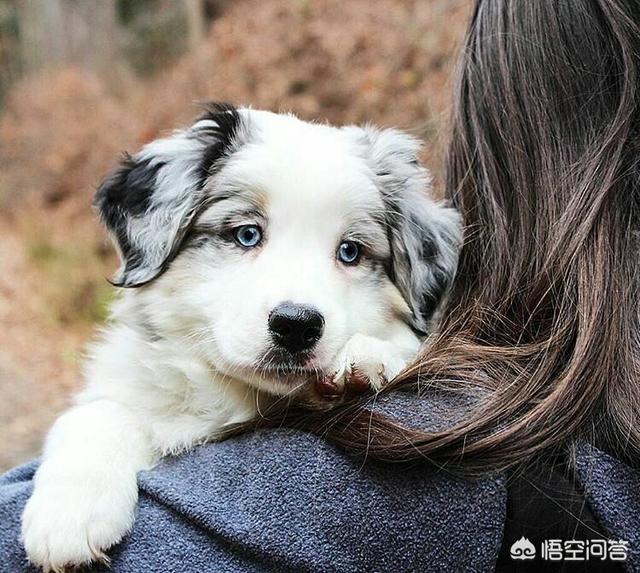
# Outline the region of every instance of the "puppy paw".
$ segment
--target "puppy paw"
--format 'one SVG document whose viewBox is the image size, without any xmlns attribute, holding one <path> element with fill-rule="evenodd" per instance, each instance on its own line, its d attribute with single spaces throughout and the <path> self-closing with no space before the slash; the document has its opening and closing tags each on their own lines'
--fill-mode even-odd
<svg viewBox="0 0 640 573">
<path fill-rule="evenodd" d="M 388 381 L 392 379 L 406 366 L 407 360 L 394 344 L 363 335 L 358 334 L 353 336 L 338 355 L 334 372 L 316 381 L 316 391 L 324 400 L 336 400 L 344 397 L 348 398 L 372 390 L 377 393 Z"/>
<path fill-rule="evenodd" d="M 104 551 L 119 542 L 132 527 L 137 499 L 137 486 L 135 475 L 117 479 L 104 472 L 83 473 L 69 469 L 62 471 L 47 467 L 45 462 L 38 472 L 34 491 L 25 508 L 22 518 L 22 538 L 29 562 L 42 568 L 44 572 L 61 572 L 68 568 L 97 561 L 110 562 Z"/>
</svg>

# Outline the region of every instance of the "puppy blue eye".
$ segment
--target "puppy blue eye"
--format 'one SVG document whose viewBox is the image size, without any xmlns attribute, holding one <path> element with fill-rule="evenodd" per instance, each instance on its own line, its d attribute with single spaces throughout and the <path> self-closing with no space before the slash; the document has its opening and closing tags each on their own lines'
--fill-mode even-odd
<svg viewBox="0 0 640 573">
<path fill-rule="evenodd" d="M 244 225 L 234 229 L 233 234 L 235 241 L 241 246 L 245 248 L 253 248 L 260 244 L 262 237 L 261 229 L 255 225 Z"/>
<path fill-rule="evenodd" d="M 360 258 L 361 253 L 359 245 L 353 241 L 344 241 L 339 245 L 337 253 L 338 259 L 343 263 L 352 265 L 357 263 Z"/>
</svg>

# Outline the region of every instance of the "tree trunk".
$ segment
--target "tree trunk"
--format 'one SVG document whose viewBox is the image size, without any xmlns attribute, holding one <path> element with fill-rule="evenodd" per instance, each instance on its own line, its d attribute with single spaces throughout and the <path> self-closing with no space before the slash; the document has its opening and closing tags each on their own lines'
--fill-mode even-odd
<svg viewBox="0 0 640 573">
<path fill-rule="evenodd" d="M 103 68 L 111 62 L 118 47 L 118 30 L 116 8 L 116 0 L 23 0 L 20 4 L 20 23 L 22 55 L 25 69 L 29 71 L 45 67 L 75 64 L 91 69 Z"/>
<path fill-rule="evenodd" d="M 204 38 L 205 32 L 205 12 L 203 0 L 185 0 L 185 4 L 187 20 L 187 24 L 189 44 L 189 49 L 194 50 L 201 43 Z"/>
</svg>

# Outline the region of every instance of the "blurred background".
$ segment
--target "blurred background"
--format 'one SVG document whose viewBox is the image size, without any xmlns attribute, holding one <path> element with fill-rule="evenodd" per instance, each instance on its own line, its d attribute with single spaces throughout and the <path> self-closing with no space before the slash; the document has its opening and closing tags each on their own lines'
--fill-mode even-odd
<svg viewBox="0 0 640 573">
<path fill-rule="evenodd" d="M 0 471 L 22 462 L 39 453 L 44 433 L 80 384 L 83 351 L 104 318 L 114 293 L 105 279 L 116 269 L 117 259 L 90 206 L 95 187 L 123 150 L 131 151 L 198 115 L 198 101 L 221 100 L 275 110 L 292 110 L 303 118 L 341 123 L 366 121 L 409 130 L 426 141 L 424 161 L 434 170 L 439 188 L 443 146 L 452 88 L 452 70 L 470 12 L 470 0 L 97 0 L 0 0 Z"/>
</svg>

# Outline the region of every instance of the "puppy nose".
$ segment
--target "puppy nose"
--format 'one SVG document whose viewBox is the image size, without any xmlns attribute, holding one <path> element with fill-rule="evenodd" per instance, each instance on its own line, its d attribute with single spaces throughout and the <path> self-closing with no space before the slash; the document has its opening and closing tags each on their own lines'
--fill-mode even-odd
<svg viewBox="0 0 640 573">
<path fill-rule="evenodd" d="M 309 306 L 295 304 L 288 302 L 283 302 L 274 308 L 269 316 L 268 322 L 271 335 L 276 344 L 292 352 L 296 352 L 309 349 L 321 338 L 324 328 L 324 319 L 321 313 L 314 308 Z"/>
</svg>

